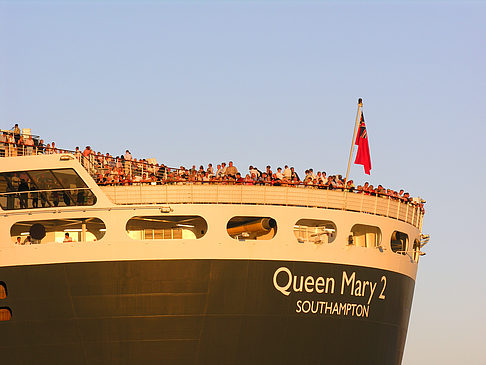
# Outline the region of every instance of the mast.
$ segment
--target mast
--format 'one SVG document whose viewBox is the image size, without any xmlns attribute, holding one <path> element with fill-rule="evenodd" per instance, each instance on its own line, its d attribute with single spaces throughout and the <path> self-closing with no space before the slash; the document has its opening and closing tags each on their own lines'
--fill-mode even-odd
<svg viewBox="0 0 486 365">
<path fill-rule="evenodd" d="M 362 99 L 363 98 L 359 98 L 358 101 L 358 109 L 357 113 L 356 120 L 353 137 L 352 139 L 350 152 L 348 164 L 347 168 L 346 177 L 344 183 L 346 189 L 349 175 L 349 173 L 352 157 L 355 140 L 360 118 L 361 110 L 363 106 Z"/>
</svg>

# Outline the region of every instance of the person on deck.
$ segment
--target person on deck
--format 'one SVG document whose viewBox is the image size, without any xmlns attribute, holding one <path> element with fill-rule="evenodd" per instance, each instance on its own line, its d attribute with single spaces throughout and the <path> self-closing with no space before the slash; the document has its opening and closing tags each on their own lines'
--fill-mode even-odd
<svg viewBox="0 0 486 365">
<path fill-rule="evenodd" d="M 236 175 L 238 172 L 237 168 L 234 166 L 232 161 L 229 161 L 229 164 L 227 168 L 226 169 L 226 175 L 227 175 L 234 178 L 236 177 Z"/>
</svg>

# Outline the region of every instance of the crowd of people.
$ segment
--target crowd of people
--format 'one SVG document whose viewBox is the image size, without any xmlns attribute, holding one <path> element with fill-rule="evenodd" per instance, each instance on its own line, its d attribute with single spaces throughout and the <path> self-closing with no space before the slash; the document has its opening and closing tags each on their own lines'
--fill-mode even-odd
<svg viewBox="0 0 486 365">
<path fill-rule="evenodd" d="M 284 164 L 284 168 L 278 167 L 274 171 L 270 165 L 261 170 L 255 166 L 250 165 L 247 172 L 240 172 L 232 161 L 222 162 L 214 167 L 211 163 L 206 167 L 193 165 L 190 169 L 183 166 L 176 168 L 170 168 L 163 164 L 159 164 L 153 159 L 135 159 L 128 149 L 121 156 L 113 156 L 108 153 L 95 152 L 89 145 L 82 150 L 78 147 L 73 151 L 63 150 L 57 148 L 54 141 L 45 145 L 42 139 L 34 138 L 30 135 L 25 136 L 20 131 L 17 123 L 10 131 L 4 131 L 0 136 L 0 156 L 18 156 L 20 147 L 24 155 L 39 154 L 72 153 L 95 179 L 99 185 L 166 184 L 186 184 L 190 183 L 201 184 L 251 185 L 309 187 L 332 190 L 354 192 L 374 196 L 386 196 L 392 199 L 419 206 L 423 209 L 423 200 L 419 198 L 411 198 L 409 194 L 403 190 L 397 191 L 379 185 L 376 187 L 366 182 L 362 185 L 355 186 L 353 180 L 347 180 L 341 175 L 329 175 L 324 171 L 314 172 L 313 168 L 307 169 L 302 177 L 298 175 L 294 168 Z"/>
<path fill-rule="evenodd" d="M 9 131 L 0 131 L 0 156 L 3 157 L 14 156 L 33 155 L 37 146 L 39 145 L 40 140 L 36 138 L 30 134 L 22 134 L 18 124 L 14 124 L 16 125 Z"/>
<path fill-rule="evenodd" d="M 246 173 L 239 172 L 233 161 L 218 163 L 215 168 L 210 162 L 205 169 L 201 164 L 198 169 L 194 164 L 190 169 L 182 166 L 176 169 L 145 159 L 140 160 L 134 159 L 128 149 L 124 155 L 114 157 L 108 154 L 94 153 L 88 145 L 83 152 L 76 148 L 76 155 L 88 170 L 95 173 L 95 177 L 99 185 L 166 184 L 186 184 L 190 183 L 199 184 L 248 185 L 310 187 L 321 189 L 355 192 L 373 196 L 386 196 L 404 202 L 423 205 L 422 201 L 410 197 L 409 193 L 403 190 L 397 191 L 385 188 L 381 185 L 375 187 L 367 182 L 363 185 L 355 186 L 353 180 L 345 181 L 342 175 L 329 175 L 324 171 L 315 171 L 311 168 L 305 171 L 304 176 L 300 177 L 293 167 L 285 165 L 283 169 L 279 166 L 274 172 L 269 164 L 263 171 L 251 164 Z"/>
</svg>

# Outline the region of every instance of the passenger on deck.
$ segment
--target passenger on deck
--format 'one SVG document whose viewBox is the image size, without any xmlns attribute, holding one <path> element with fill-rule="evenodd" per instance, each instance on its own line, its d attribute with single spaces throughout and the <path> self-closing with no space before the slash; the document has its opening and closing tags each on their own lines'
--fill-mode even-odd
<svg viewBox="0 0 486 365">
<path fill-rule="evenodd" d="M 25 155 L 33 155 L 33 152 L 34 140 L 33 140 L 31 135 L 30 135 L 24 140 L 24 144 L 26 147 Z"/>
<path fill-rule="evenodd" d="M 221 165 L 219 163 L 217 166 L 216 176 L 215 174 L 216 178 L 219 178 L 223 176 L 223 170 Z"/>
<path fill-rule="evenodd" d="M 132 156 L 129 150 L 126 150 L 124 157 L 124 169 L 125 175 L 131 175 L 132 173 L 132 165 L 131 167 Z"/>
<path fill-rule="evenodd" d="M 244 185 L 254 185 L 255 180 L 249 175 L 251 174 L 247 174 L 245 177 L 244 181 Z M 256 176 L 255 177 L 256 179 Z"/>
<path fill-rule="evenodd" d="M 292 167 L 290 168 L 291 172 L 291 177 L 292 181 L 296 181 L 295 180 L 298 182 L 300 181 L 300 179 L 298 175 L 295 171 L 294 167 Z"/>
<path fill-rule="evenodd" d="M 348 180 L 346 184 L 346 187 L 348 191 L 353 192 L 355 190 L 355 186 L 353 182 L 353 180 Z"/>
<path fill-rule="evenodd" d="M 29 190 L 33 192 L 30 193 L 32 200 L 32 207 L 34 208 L 38 208 L 39 192 L 38 192 L 36 187 L 33 183 L 32 181 L 31 181 Z"/>
<path fill-rule="evenodd" d="M 226 171 L 225 175 L 235 178 L 237 173 L 238 173 L 237 168 L 234 166 L 232 161 L 229 161 L 229 164 L 227 168 L 226 167 Z M 241 175 L 240 176 L 241 178 Z"/>
<path fill-rule="evenodd" d="M 21 131 L 18 124 L 16 123 L 12 129 L 14 138 L 15 144 L 19 144 L 18 143 L 21 137 Z"/>
<path fill-rule="evenodd" d="M 243 184 L 245 180 L 244 180 L 239 172 L 238 171 L 235 175 L 235 180 L 236 184 Z M 231 167 L 231 163 L 230 161 L 230 165 Z"/>
<path fill-rule="evenodd" d="M 284 168 L 283 173 L 284 177 L 290 181 L 292 177 L 292 172 L 290 168 L 289 169 L 288 165 L 285 165 Z"/>
<path fill-rule="evenodd" d="M 221 169 L 222 175 L 220 176 L 225 176 L 227 174 L 226 169 L 227 171 L 227 167 L 225 162 L 222 162 L 221 165 Z"/>
<path fill-rule="evenodd" d="M 14 134 L 10 134 L 7 141 L 8 143 L 8 156 L 12 156 L 13 157 L 17 156 L 17 148 L 15 139 L 13 135 Z"/>
<path fill-rule="evenodd" d="M 257 178 L 261 176 L 261 172 L 256 168 L 251 165 L 249 167 L 249 171 L 250 175 L 253 179 L 255 182 Z M 254 176 L 256 177 L 253 177 Z"/>
<path fill-rule="evenodd" d="M 18 187 L 18 191 L 23 193 L 20 193 L 20 208 L 26 209 L 27 207 L 28 209 L 28 193 L 24 193 L 26 192 L 30 189 L 29 188 L 28 184 L 24 178 L 22 178 Z"/>
<path fill-rule="evenodd" d="M 208 166 L 207 171 L 206 169 L 207 175 L 210 178 L 214 176 L 214 173 L 213 168 L 211 163 L 209 163 Z"/>
<path fill-rule="evenodd" d="M 44 142 L 42 139 L 38 140 L 39 139 L 34 139 L 34 145 L 36 149 L 36 154 L 43 154 L 44 152 L 45 147 Z"/>
</svg>

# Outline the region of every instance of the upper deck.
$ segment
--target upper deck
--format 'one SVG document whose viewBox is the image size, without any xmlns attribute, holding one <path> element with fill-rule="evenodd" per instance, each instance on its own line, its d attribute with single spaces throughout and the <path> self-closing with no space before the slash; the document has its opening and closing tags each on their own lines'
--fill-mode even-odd
<svg viewBox="0 0 486 365">
<path fill-rule="evenodd" d="M 35 155 L 41 151 L 34 151 L 30 157 L 14 157 L 2 159 L 2 172 L 11 174 L 12 180 L 9 185 L 5 176 L 0 183 L 0 199 L 2 210 L 7 211 L 25 209 L 73 207 L 78 205 L 99 207 L 111 203 L 115 205 L 191 204 L 239 204 L 308 207 L 360 212 L 387 217 L 408 223 L 421 230 L 423 221 L 423 209 L 420 204 L 402 200 L 383 194 L 371 194 L 343 189 L 330 190 L 321 185 L 293 184 L 281 184 L 285 186 L 239 184 L 231 181 L 208 181 L 200 182 L 175 180 L 171 178 L 176 170 L 142 163 L 133 162 L 122 167 L 142 175 L 150 171 L 153 176 L 159 175 L 159 179 L 100 184 L 93 178 L 110 167 L 71 153 L 63 153 Z M 40 185 L 34 182 L 41 177 L 25 176 L 25 180 L 31 180 L 28 190 L 19 190 L 20 172 L 38 171 L 46 169 L 64 169 L 61 178 L 54 173 L 52 179 L 57 181 Z M 65 173 L 66 169 L 73 169 L 83 181 L 75 181 Z M 14 179 L 18 180 L 15 187 Z"/>
</svg>

